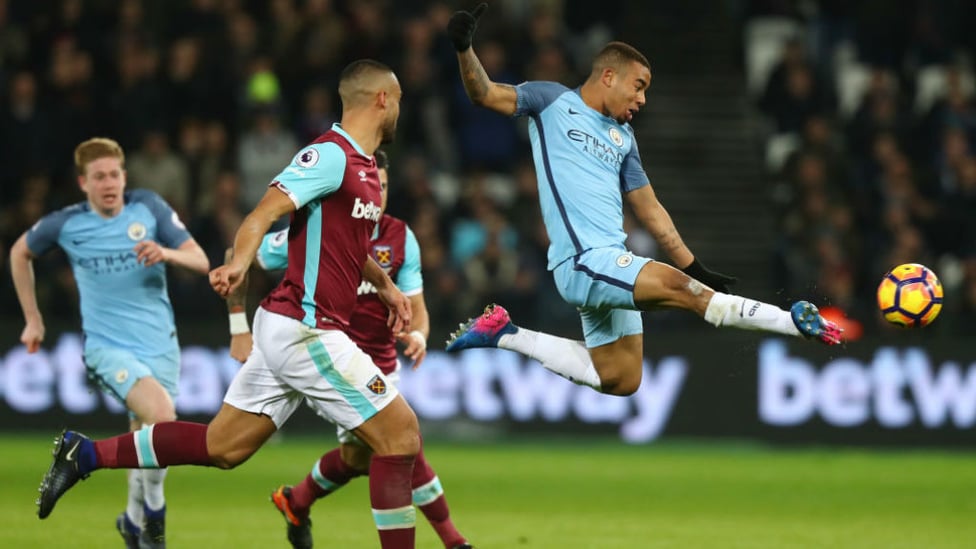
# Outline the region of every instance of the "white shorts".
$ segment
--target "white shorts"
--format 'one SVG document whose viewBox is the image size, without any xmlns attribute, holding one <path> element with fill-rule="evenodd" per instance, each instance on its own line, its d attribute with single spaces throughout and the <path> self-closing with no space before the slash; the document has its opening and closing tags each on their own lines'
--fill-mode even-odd
<svg viewBox="0 0 976 549">
<path fill-rule="evenodd" d="M 368 446 L 358 438 L 352 431 L 337 424 L 337 439 L 340 444 L 357 444 L 361 446 Z M 386 376 L 388 381 L 394 386 L 398 388 L 400 379 L 400 366 L 399 359 L 395 370 Z M 322 414 L 318 411 L 310 400 L 306 399 L 307 404 L 314 409 L 321 416 Z"/>
<path fill-rule="evenodd" d="M 244 411 L 268 415 L 280 429 L 304 398 L 320 416 L 347 430 L 355 429 L 392 402 L 399 394 L 397 388 L 373 363 L 370 357 L 356 346 L 345 333 L 339 330 L 323 330 L 310 327 L 297 320 L 259 308 L 254 317 L 254 349 L 230 385 L 224 399 L 226 403 Z"/>
</svg>

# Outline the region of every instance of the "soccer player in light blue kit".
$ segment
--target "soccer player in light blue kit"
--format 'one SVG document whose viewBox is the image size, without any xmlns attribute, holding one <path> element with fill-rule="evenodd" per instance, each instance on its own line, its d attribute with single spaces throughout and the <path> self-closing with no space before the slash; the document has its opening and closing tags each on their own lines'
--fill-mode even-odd
<svg viewBox="0 0 976 549">
<path fill-rule="evenodd" d="M 487 6 L 481 3 L 472 13 L 461 11 L 454 13 L 446 29 L 457 51 L 462 81 L 469 98 L 475 103 L 505 115 L 530 117 L 529 127 L 543 217 L 550 240 L 547 262 L 563 299 L 579 308 L 585 342 L 573 341 L 515 326 L 502 306 L 489 305 L 482 316 L 470 320 L 449 340 L 447 351 L 476 347 L 498 347 L 516 351 L 540 361 L 546 368 L 573 381 L 613 395 L 629 395 L 637 390 L 641 382 L 643 349 L 641 311 L 662 308 L 678 308 L 693 311 L 715 326 L 728 326 L 805 337 L 833 345 L 840 341 L 840 329 L 822 316 L 813 304 L 799 300 L 788 312 L 771 305 L 727 293 L 727 287 L 734 279 L 707 269 L 684 244 L 667 211 L 657 199 L 642 166 L 630 120 L 645 103 L 645 93 L 651 81 L 650 63 L 639 51 L 621 42 L 610 42 L 595 57 L 589 79 L 575 90 L 553 82 L 527 82 L 516 87 L 491 81 L 470 44 L 480 16 Z M 624 246 L 623 197 L 630 205 L 638 218 L 678 268 L 630 253 Z"/>
<path fill-rule="evenodd" d="M 210 261 L 165 200 L 148 190 L 125 191 L 124 151 L 113 139 L 93 138 L 78 145 L 74 154 L 79 183 L 88 200 L 46 215 L 15 242 L 10 255 L 11 271 L 26 324 L 20 339 L 30 353 L 38 351 L 46 330 L 34 290 L 33 259 L 59 245 L 68 256 L 78 286 L 84 337 L 84 359 L 89 375 L 130 410 L 130 429 L 176 419 L 174 400 L 179 376 L 180 352 L 166 278 L 167 262 L 206 275 Z M 127 510 L 117 518 L 116 525 L 129 548 L 165 547 L 165 514 L 163 485 L 166 469 L 130 470 Z"/>
</svg>

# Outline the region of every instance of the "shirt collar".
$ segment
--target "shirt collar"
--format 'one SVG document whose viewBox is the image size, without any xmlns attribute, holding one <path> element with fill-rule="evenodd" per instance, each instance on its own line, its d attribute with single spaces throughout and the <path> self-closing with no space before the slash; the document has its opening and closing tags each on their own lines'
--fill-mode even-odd
<svg viewBox="0 0 976 549">
<path fill-rule="evenodd" d="M 366 157 L 370 157 L 370 155 L 366 154 L 359 144 L 346 132 L 342 128 L 340 123 L 337 122 L 332 124 L 332 130 L 341 135 L 351 144 L 358 153 Z"/>
</svg>

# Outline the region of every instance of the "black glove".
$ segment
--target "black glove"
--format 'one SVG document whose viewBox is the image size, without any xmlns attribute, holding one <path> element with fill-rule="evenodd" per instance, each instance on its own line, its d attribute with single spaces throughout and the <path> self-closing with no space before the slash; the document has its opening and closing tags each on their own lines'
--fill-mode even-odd
<svg viewBox="0 0 976 549">
<path fill-rule="evenodd" d="M 724 293 L 728 293 L 729 289 L 728 286 L 736 282 L 737 278 L 708 270 L 696 257 L 691 264 L 681 270 L 689 276 L 703 283 L 716 291 Z"/>
<path fill-rule="evenodd" d="M 472 12 L 462 11 L 455 12 L 451 17 L 447 26 L 447 32 L 454 46 L 458 52 L 462 52 L 470 48 L 473 35 L 477 27 L 477 22 L 481 15 L 487 8 L 487 3 L 480 3 Z"/>
</svg>

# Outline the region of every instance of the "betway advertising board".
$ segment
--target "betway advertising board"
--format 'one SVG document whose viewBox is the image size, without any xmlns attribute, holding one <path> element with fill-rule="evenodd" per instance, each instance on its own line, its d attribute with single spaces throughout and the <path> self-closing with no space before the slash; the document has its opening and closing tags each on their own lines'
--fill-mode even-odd
<svg viewBox="0 0 976 549">
<path fill-rule="evenodd" d="M 918 339 L 910 344 L 865 341 L 829 348 L 798 340 L 719 333 L 703 336 L 689 335 L 647 336 L 642 386 L 630 397 L 607 396 L 572 383 L 544 369 L 540 364 L 505 350 L 470 350 L 455 355 L 433 350 L 418 370 L 403 368 L 400 388 L 430 434 L 467 438 L 500 437 L 517 434 L 594 435 L 611 434 L 630 444 L 647 444 L 664 437 L 732 437 L 789 443 L 955 446 L 976 446 L 976 347 L 972 343 L 940 339 L 937 346 Z M 52 346 L 30 355 L 19 345 L 0 354 L 0 430 L 79 428 L 116 430 L 125 425 L 124 409 L 115 400 L 93 388 L 86 380 L 79 334 L 65 333 Z M 180 392 L 176 402 L 180 418 L 205 421 L 216 412 L 239 364 L 228 356 L 227 349 L 191 345 L 183 347 Z M 328 429 L 314 415 L 298 413 L 286 428 L 298 430 Z"/>
</svg>

